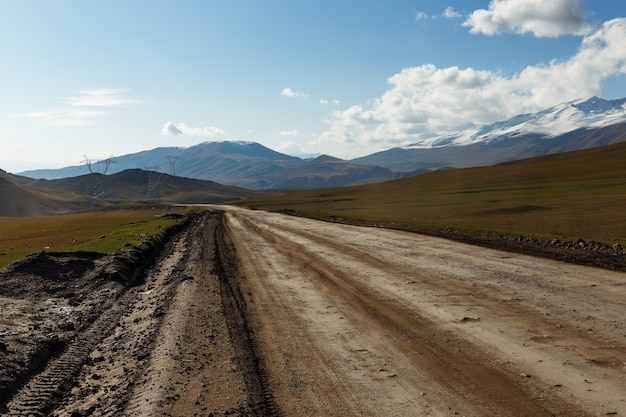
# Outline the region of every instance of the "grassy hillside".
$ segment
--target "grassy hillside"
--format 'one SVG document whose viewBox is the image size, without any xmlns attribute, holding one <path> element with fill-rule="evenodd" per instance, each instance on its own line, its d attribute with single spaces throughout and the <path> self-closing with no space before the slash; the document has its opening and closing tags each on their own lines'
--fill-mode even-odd
<svg viewBox="0 0 626 417">
<path fill-rule="evenodd" d="M 5 216 L 29 216 L 55 214 L 65 212 L 75 211 L 89 207 L 89 199 L 72 193 L 55 194 L 53 195 L 33 189 L 27 186 L 17 184 L 5 178 L 0 176 L 0 215 Z"/>
<path fill-rule="evenodd" d="M 593 240 L 609 244 L 626 242 L 626 143 L 620 143 L 603 147 L 534 158 L 487 167 L 437 171 L 399 180 L 355 187 L 321 189 L 290 193 L 270 198 L 247 200 L 244 204 L 266 210 L 292 210 L 311 217 L 400 223 L 412 227 L 431 229 L 451 228 L 466 231 L 494 231 L 499 233 L 571 240 Z"/>
<path fill-rule="evenodd" d="M 34 180 L 28 184 L 32 188 L 47 192 L 57 193 L 70 192 L 77 194 L 91 196 L 94 192 L 101 193 L 100 201 L 115 204 L 146 201 L 164 203 L 217 203 L 244 198 L 249 198 L 259 195 L 259 193 L 235 187 L 222 185 L 211 181 L 186 178 L 174 176 L 158 172 L 136 169 L 130 169 L 124 171 L 108 175 L 94 173 L 81 176 L 54 180 Z"/>
<path fill-rule="evenodd" d="M 108 175 L 94 173 L 80 176 L 54 180 L 38 180 L 12 175 L 0 170 L 0 216 L 22 217 L 27 216 L 40 216 L 74 212 L 95 207 L 107 207 L 120 204 L 145 203 L 180 204 L 219 203 L 262 195 L 262 193 L 216 183 L 212 181 L 184 178 L 151 171 L 135 169 Z"/>
<path fill-rule="evenodd" d="M 29 254 L 43 250 L 48 251 L 69 251 L 82 250 L 112 253 L 129 246 L 135 245 L 147 237 L 176 222 L 177 215 L 181 215 L 190 209 L 159 206 L 138 207 L 132 208 L 101 210 L 66 215 L 16 218 L 0 217 L 0 268 Z"/>
</svg>

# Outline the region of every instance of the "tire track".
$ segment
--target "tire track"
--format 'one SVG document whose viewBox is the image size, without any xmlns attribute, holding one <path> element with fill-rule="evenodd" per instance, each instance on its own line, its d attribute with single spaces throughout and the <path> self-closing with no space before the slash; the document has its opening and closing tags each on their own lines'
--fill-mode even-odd
<svg viewBox="0 0 626 417">
<path fill-rule="evenodd" d="M 220 278 L 220 288 L 221 292 L 231 337 L 236 347 L 239 362 L 246 370 L 244 376 L 250 398 L 249 403 L 255 406 L 261 416 L 274 417 L 281 417 L 282 415 L 276 403 L 268 381 L 268 376 L 263 364 L 260 347 L 250 327 L 246 303 L 238 283 L 240 276 L 232 245 L 225 235 L 223 220 L 215 231 L 217 258 L 216 270 Z"/>
<path fill-rule="evenodd" d="M 115 327 L 119 319 L 125 311 L 127 300 L 122 299 L 107 308 L 101 316 L 84 332 L 78 335 L 57 358 L 53 359 L 43 371 L 32 378 L 7 404 L 7 416 L 48 416 L 66 390 L 70 388 L 74 379 L 87 359 L 89 354 L 97 344 L 103 340 Z"/>
<path fill-rule="evenodd" d="M 116 328 L 123 316 L 127 314 L 136 301 L 137 293 L 131 289 L 143 280 L 150 270 L 150 265 L 157 265 L 164 259 L 158 256 L 178 234 L 185 229 L 179 225 L 170 232 L 150 243 L 142 250 L 137 250 L 126 259 L 122 259 L 117 263 L 115 272 L 108 271 L 114 278 L 126 279 L 125 284 L 118 292 L 109 293 L 110 297 L 103 300 L 88 298 L 85 302 L 95 306 L 84 316 L 88 324 L 63 346 L 57 346 L 58 354 L 50 357 L 45 367 L 30 377 L 14 394 L 4 406 L 6 416 L 50 416 L 56 410 L 57 406 L 69 397 L 71 389 L 78 384 L 79 375 L 88 361 L 90 355 Z"/>
<path fill-rule="evenodd" d="M 507 321 L 510 325 L 523 326 L 532 316 L 533 332 L 541 334 L 544 340 L 563 340 L 575 333 L 578 340 L 574 349 L 582 356 L 592 357 L 597 354 L 600 329 L 594 329 L 594 332 L 580 331 L 580 327 L 563 321 L 546 314 L 545 310 L 526 303 L 509 303 L 506 308 Z M 336 239 L 306 230 L 297 230 L 298 239 L 306 239 L 298 244 L 303 248 L 316 246 L 330 248 L 335 252 L 359 260 L 370 269 L 378 269 L 399 276 L 412 276 L 416 271 L 406 266 L 385 261 L 385 254 L 368 253 L 366 257 L 360 248 L 350 246 Z M 454 278 L 451 274 L 450 279 L 419 279 L 419 286 L 441 293 L 447 293 L 451 296 L 462 296 L 471 300 L 469 304 L 487 311 L 496 312 L 502 308 L 502 295 L 494 291 L 493 287 L 480 287 L 474 282 L 466 282 Z M 295 231 L 291 228 L 276 222 L 270 222 L 266 220 L 262 223 L 255 223 L 243 219 L 249 227 L 262 228 L 278 235 L 273 241 L 282 240 L 290 240 L 289 236 Z M 618 358 L 623 350 L 623 342 L 608 332 L 602 335 L 606 347 L 602 348 L 604 356 Z M 527 285 L 544 286 L 548 292 L 562 292 L 562 284 L 533 280 L 529 275 L 524 277 Z M 485 269 L 498 269 L 498 264 L 492 260 L 485 260 Z M 570 281 L 566 285 L 583 286 L 587 284 L 570 277 Z M 471 257 L 457 253 L 453 257 L 466 259 L 469 266 L 472 261 Z M 441 256 L 451 256 L 444 251 L 439 251 Z M 320 257 L 311 252 L 310 257 Z"/>
</svg>

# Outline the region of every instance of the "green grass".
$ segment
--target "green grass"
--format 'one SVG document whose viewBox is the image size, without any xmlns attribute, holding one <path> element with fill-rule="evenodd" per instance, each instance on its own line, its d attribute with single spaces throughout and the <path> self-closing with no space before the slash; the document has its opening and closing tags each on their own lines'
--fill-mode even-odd
<svg viewBox="0 0 626 417">
<path fill-rule="evenodd" d="M 543 157 L 488 167 L 439 171 L 400 180 L 362 186 L 302 191 L 238 203 L 265 210 L 292 210 L 304 215 L 317 218 L 341 218 L 352 221 L 385 222 L 432 230 L 449 228 L 470 232 L 486 231 L 506 234 L 565 240 L 592 240 L 609 244 L 626 242 L 626 143 L 606 147 Z"/>
<path fill-rule="evenodd" d="M 126 247 L 136 245 L 146 238 L 175 223 L 177 220 L 165 215 L 174 213 L 183 214 L 190 210 L 185 208 L 139 207 L 110 210 L 93 211 L 75 214 L 40 217 L 0 217 L 0 267 L 5 266 L 32 253 L 42 250 L 60 252 L 81 250 L 108 253 L 114 253 Z"/>
</svg>

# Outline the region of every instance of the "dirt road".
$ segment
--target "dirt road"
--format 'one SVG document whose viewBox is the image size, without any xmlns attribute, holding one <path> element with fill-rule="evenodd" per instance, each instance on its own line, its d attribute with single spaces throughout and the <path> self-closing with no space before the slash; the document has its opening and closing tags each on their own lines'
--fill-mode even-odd
<svg viewBox="0 0 626 417">
<path fill-rule="evenodd" d="M 239 260 L 251 322 L 265 356 L 270 385 L 279 409 L 286 415 L 444 416 L 454 414 L 470 416 L 551 416 L 626 415 L 626 275 L 469 246 L 429 237 L 386 230 L 341 225 L 255 211 L 231 210 L 226 214 L 227 235 L 232 239 Z"/>
<path fill-rule="evenodd" d="M 398 231 L 342 225 L 231 207 L 220 207 L 225 213 L 216 211 L 197 219 L 165 245 L 149 267 L 127 280 L 103 272 L 112 263 L 108 257 L 43 255 L 0 272 L 0 300 L 5 308 L 0 313 L 0 414 L 16 416 L 351 416 L 585 416 L 626 415 L 626 275 L 460 244 L 441 239 Z M 51 289 L 50 272 L 54 263 L 60 271 Z"/>
</svg>

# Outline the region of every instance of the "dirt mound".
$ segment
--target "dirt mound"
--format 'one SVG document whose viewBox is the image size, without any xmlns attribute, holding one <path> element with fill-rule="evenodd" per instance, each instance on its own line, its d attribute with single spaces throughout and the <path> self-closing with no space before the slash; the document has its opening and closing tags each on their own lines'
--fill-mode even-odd
<svg viewBox="0 0 626 417">
<path fill-rule="evenodd" d="M 0 272 L 0 281 L 2 285 L 0 289 L 0 296 L 11 297 L 27 297 L 38 298 L 52 295 L 67 296 L 67 291 L 72 288 L 89 279 L 89 275 L 93 274 L 95 269 L 107 263 L 107 258 L 104 254 L 92 252 L 80 252 L 56 253 L 38 252 L 8 266 Z"/>
<path fill-rule="evenodd" d="M 592 266 L 619 271 L 626 271 L 626 250 L 622 245 L 616 244 L 611 246 L 595 241 L 587 242 L 581 239 L 575 242 L 555 239 L 551 240 L 518 236 L 508 236 L 496 233 L 490 233 L 486 232 L 477 234 L 461 232 L 457 230 L 448 229 L 424 234 L 448 238 L 460 242 L 540 257 L 553 259 L 574 264 Z"/>
<path fill-rule="evenodd" d="M 0 270 L 0 301 L 3 305 L 3 313 L 0 317 L 0 408 L 1 415 L 5 403 L 23 383 L 44 369 L 50 361 L 70 348 L 72 344 L 89 346 L 83 335 L 90 329 L 94 333 L 92 339 L 105 334 L 111 323 L 106 323 L 100 327 L 94 326 L 102 316 L 109 314 L 116 300 L 139 281 L 144 270 L 158 255 L 168 241 L 190 223 L 191 218 L 186 218 L 138 246 L 118 254 L 108 255 L 92 252 L 51 253 L 37 252 Z M 78 352 L 73 352 L 70 369 L 62 372 L 66 375 L 75 371 L 87 356 Z M 60 387 L 62 381 L 57 381 Z"/>
</svg>

